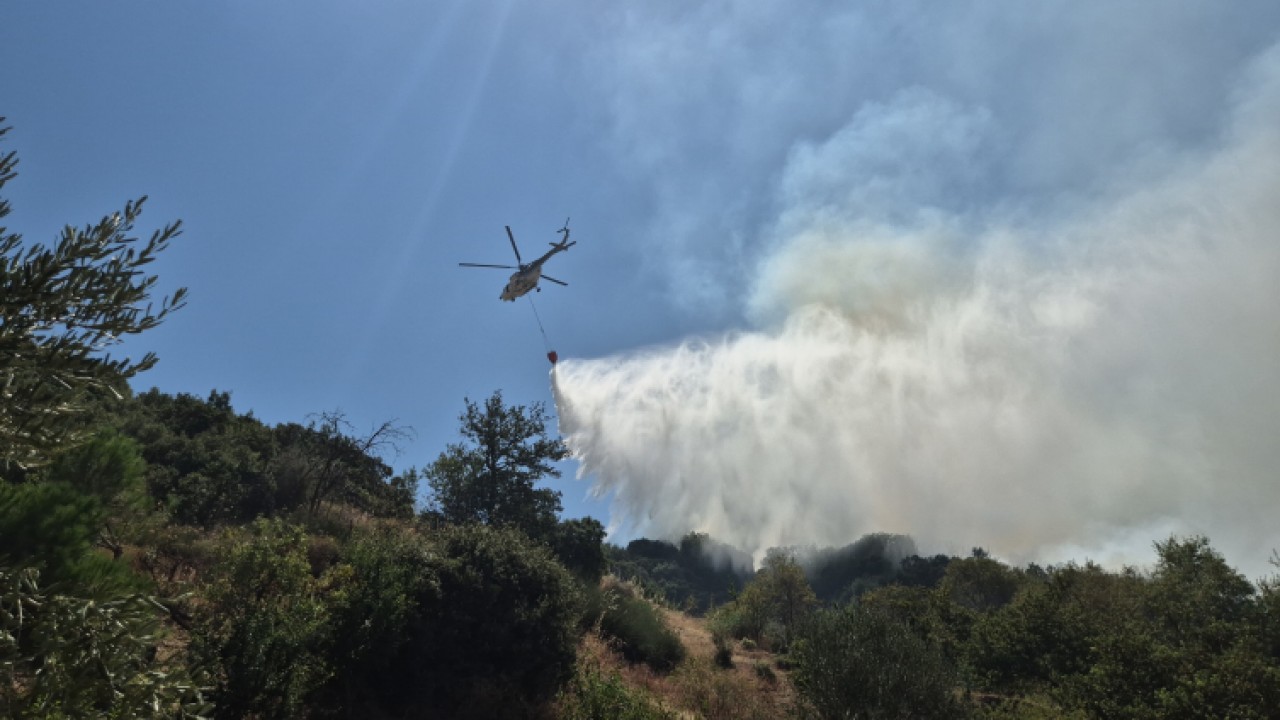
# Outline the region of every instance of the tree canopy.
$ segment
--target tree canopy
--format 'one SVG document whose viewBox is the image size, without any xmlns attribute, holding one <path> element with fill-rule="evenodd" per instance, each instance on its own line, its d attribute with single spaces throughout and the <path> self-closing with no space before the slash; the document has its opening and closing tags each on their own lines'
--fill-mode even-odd
<svg viewBox="0 0 1280 720">
<path fill-rule="evenodd" d="M 541 402 L 526 406 L 505 404 L 499 390 L 480 405 L 466 398 L 466 409 L 460 417 L 460 430 L 466 442 L 451 444 L 425 472 L 432 495 L 430 510 L 447 522 L 458 524 L 474 522 L 487 525 L 516 527 L 532 537 L 548 538 L 557 521 L 557 513 L 561 510 L 560 493 L 551 489 L 534 487 L 544 477 L 559 477 L 561 473 L 551 464 L 567 457 L 567 448 L 560 439 L 547 436 L 547 413 Z"/>
<path fill-rule="evenodd" d="M 81 438 L 85 430 L 82 416 L 89 396 L 96 394 L 124 395 L 127 379 L 155 364 L 157 357 L 149 352 L 139 360 L 114 359 L 104 352 L 127 336 L 151 329 L 184 304 L 185 287 L 154 305 L 149 301 L 158 278 L 144 271 L 180 232 L 180 221 L 168 223 L 143 242 L 131 235 L 146 200 L 145 196 L 83 228 L 66 225 L 54 247 L 24 244 L 21 236 L 0 225 L 0 357 L 6 358 L 0 369 L 0 471 L 13 464 L 20 468 L 44 464 L 53 450 Z M 0 189 L 16 176 L 17 156 L 13 151 L 0 156 Z M 11 213 L 10 203 L 0 197 L 0 221 Z M 0 138 L 10 129 L 0 127 Z"/>
</svg>

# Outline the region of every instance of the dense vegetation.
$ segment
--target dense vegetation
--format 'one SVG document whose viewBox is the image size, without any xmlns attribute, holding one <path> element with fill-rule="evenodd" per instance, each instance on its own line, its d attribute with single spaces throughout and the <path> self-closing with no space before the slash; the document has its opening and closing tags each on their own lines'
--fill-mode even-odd
<svg viewBox="0 0 1280 720">
<path fill-rule="evenodd" d="M 675 607 L 699 614 L 728 601 L 751 577 L 751 557 L 739 550 L 715 541 L 704 534 L 692 532 L 687 534 L 676 544 L 666 541 L 641 538 L 629 542 L 625 548 L 609 545 L 606 551 L 611 572 L 628 580 Z"/>
<path fill-rule="evenodd" d="M 390 421 L 361 434 L 336 412 L 272 426 L 234 410 L 227 391 L 201 396 L 131 391 L 128 381 L 156 360 L 112 360 L 104 352 L 123 335 L 147 331 L 183 305 L 183 292 L 151 305 L 156 278 L 144 269 L 179 233 L 174 222 L 142 242 L 130 235 L 143 207 L 140 200 L 82 229 L 68 227 L 52 250 L 0 233 L 0 716 L 53 718 L 544 717 L 767 717 L 783 706 L 754 704 L 742 685 L 727 682 L 736 649 L 774 653 L 753 667 L 762 686 L 795 685 L 794 713 L 818 717 L 1275 717 L 1280 706 L 1280 581 L 1250 582 L 1228 566 L 1204 537 L 1170 538 L 1156 544 L 1158 563 L 1148 572 L 1080 566 L 1014 568 L 976 549 L 970 558 L 920 557 L 908 537 L 872 534 L 842 548 L 776 548 L 755 571 L 749 557 L 703 534 L 606 546 L 599 521 L 562 519 L 559 493 L 540 486 L 566 449 L 547 433 L 544 408 L 508 404 L 498 392 L 481 402 L 465 401 L 456 442 L 425 470 L 394 471 L 384 454 L 413 436 Z M 584 647 L 623 658 L 648 673 L 677 677 L 685 692 L 677 709 L 582 655 Z M 694 659 L 668 623 L 662 603 L 707 617 L 717 664 Z M 0 155 L 0 188 L 15 177 L 16 157 Z"/>
</svg>

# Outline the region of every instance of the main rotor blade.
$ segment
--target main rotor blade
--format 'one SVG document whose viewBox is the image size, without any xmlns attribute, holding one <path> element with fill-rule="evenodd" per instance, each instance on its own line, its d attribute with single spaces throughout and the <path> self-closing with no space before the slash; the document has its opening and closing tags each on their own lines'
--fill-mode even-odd
<svg viewBox="0 0 1280 720">
<path fill-rule="evenodd" d="M 509 226 L 505 226 L 510 242 L 517 258 L 518 263 L 522 266 L 524 265 L 517 246 L 511 229 Z"/>
<path fill-rule="evenodd" d="M 568 283 L 559 280 L 548 276 L 542 273 L 541 279 L 549 281 L 567 287 Z"/>
<path fill-rule="evenodd" d="M 513 266 L 490 264 L 464 263 L 459 263 L 459 266 L 468 267 L 498 268 L 505 269 L 519 269 Z"/>
</svg>

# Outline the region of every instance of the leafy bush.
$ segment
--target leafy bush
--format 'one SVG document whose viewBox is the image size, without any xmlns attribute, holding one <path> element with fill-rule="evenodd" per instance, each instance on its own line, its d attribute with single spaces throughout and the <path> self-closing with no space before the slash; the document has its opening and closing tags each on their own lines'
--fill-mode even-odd
<svg viewBox="0 0 1280 720">
<path fill-rule="evenodd" d="M 352 712 L 382 708 L 396 711 L 430 699 L 429 687 L 424 690 L 413 678 L 414 668 L 437 649 L 419 641 L 417 628 L 447 619 L 429 616 L 425 610 L 439 604 L 439 587 L 431 545 L 416 533 L 393 525 L 358 529 L 342 551 L 341 563 L 331 575 L 332 640 L 327 653 L 334 671 L 329 690 Z"/>
<path fill-rule="evenodd" d="M 665 711 L 641 690 L 627 686 L 616 672 L 606 672 L 593 667 L 581 667 L 573 679 L 559 696 L 557 717 L 561 720 L 664 720 L 676 716 Z"/>
<path fill-rule="evenodd" d="M 964 709 L 954 697 L 952 674 L 936 651 L 889 614 L 871 609 L 848 606 L 844 608 L 820 611 L 806 625 L 792 651 L 796 665 L 794 676 L 796 687 L 811 711 L 820 718 L 879 717 L 961 717 Z"/>
<path fill-rule="evenodd" d="M 577 582 L 544 548 L 516 530 L 475 525 L 446 529 L 430 539 L 433 550 L 431 566 L 438 581 L 438 592 L 421 593 L 417 619 L 407 628 L 408 638 L 401 652 L 413 660 L 413 683 L 428 693 L 431 704 L 443 716 L 506 717 L 527 715 L 551 699 L 573 672 L 581 605 Z"/>
<path fill-rule="evenodd" d="M 560 562 L 589 586 L 597 585 L 602 577 L 608 565 L 603 543 L 605 532 L 603 525 L 597 520 L 588 517 L 579 519 L 560 521 L 552 534 L 550 541 L 551 549 Z"/>
<path fill-rule="evenodd" d="M 1061 693 L 1064 701 L 1094 715 L 1122 717 L 1273 717 L 1280 704 L 1280 659 L 1269 653 L 1260 616 L 1266 599 L 1244 577 L 1229 567 L 1203 536 L 1155 543 L 1159 559 L 1151 577 L 1143 582 L 1130 582 L 1127 595 L 1135 611 L 1115 618 L 1108 624 L 1092 623 L 1087 671 L 1063 679 Z"/>
<path fill-rule="evenodd" d="M 17 567 L 39 568 L 45 585 L 59 585 L 64 592 L 92 597 L 110 597 L 139 590 L 143 585 L 125 564 L 113 561 L 95 551 L 95 541 L 105 519 L 101 504 L 91 496 L 79 492 L 65 483 L 27 483 L 15 485 L 0 481 L 0 562 Z"/>
<path fill-rule="evenodd" d="M 713 637 L 713 644 L 715 649 L 713 657 L 713 661 L 717 667 L 725 669 L 732 669 L 734 665 L 732 647 L 729 640 L 722 637 Z"/>
<path fill-rule="evenodd" d="M 641 597 L 627 585 L 614 583 L 605 590 L 605 607 L 600 622 L 600 631 L 613 640 L 616 648 L 631 662 L 642 662 L 658 671 L 670 671 L 685 658 L 685 648 L 651 603 Z"/>
<path fill-rule="evenodd" d="M 771 552 L 765 561 L 765 565 L 734 600 L 713 612 L 709 621 L 713 635 L 736 639 L 749 639 L 776 651 L 785 651 L 789 644 L 799 623 L 811 612 L 817 601 L 800 566 L 792 556 L 782 552 Z"/>
<path fill-rule="evenodd" d="M 152 529 L 145 538 L 145 548 L 137 558 L 140 568 L 145 571 L 162 593 L 176 592 L 197 576 L 213 567 L 217 562 L 219 549 L 215 536 L 192 526 L 176 525 L 164 525 Z"/>
<path fill-rule="evenodd" d="M 97 601 L 49 593 L 38 586 L 38 573 L 31 569 L 15 572 L 0 567 L 0 717 L 193 718 L 210 710 L 199 686 L 179 667 L 172 667 L 156 660 L 154 650 L 161 637 L 159 618 L 163 611 L 154 601 L 139 595 Z"/>
<path fill-rule="evenodd" d="M 734 639 L 738 639 L 746 635 L 740 611 L 736 605 L 731 603 L 715 609 L 707 617 L 707 627 L 711 634 L 714 642 L 719 643 L 726 643 Z"/>
<path fill-rule="evenodd" d="M 228 536 L 225 559 L 215 568 L 205 594 L 210 605 L 195 638 L 195 652 L 204 662 L 219 670 L 215 697 L 220 717 L 292 718 L 301 715 L 307 697 L 324 681 L 329 670 L 324 653 L 329 612 L 319 594 L 319 582 L 312 576 L 306 550 L 306 537 L 301 529 L 278 521 L 258 520 L 251 528 L 247 537 Z"/>
<path fill-rule="evenodd" d="M 631 541 L 625 549 L 610 545 L 605 547 L 610 572 L 637 585 L 674 606 L 683 608 L 692 614 L 699 615 L 731 599 L 734 589 L 740 587 L 750 576 L 750 556 L 699 533 L 688 533 L 677 545 L 664 541 L 641 538 Z"/>
</svg>

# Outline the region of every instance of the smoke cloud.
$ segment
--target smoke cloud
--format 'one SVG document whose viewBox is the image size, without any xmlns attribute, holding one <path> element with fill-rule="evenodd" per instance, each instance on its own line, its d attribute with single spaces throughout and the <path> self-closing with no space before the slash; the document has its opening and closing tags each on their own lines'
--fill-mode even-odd
<svg viewBox="0 0 1280 720">
<path fill-rule="evenodd" d="M 999 112 L 921 88 L 907 88 L 862 106 L 826 138 L 792 143 L 773 185 L 774 216 L 758 231 L 761 262 L 749 273 L 743 312 L 755 329 L 596 359 L 565 359 L 552 374 L 561 432 L 597 493 L 614 493 L 614 526 L 658 538 L 699 530 L 756 554 L 778 545 L 842 545 L 868 532 L 909 533 L 924 552 L 963 551 L 976 544 L 1015 562 L 1089 558 L 1112 563 L 1150 560 L 1150 542 L 1171 532 L 1207 534 L 1230 561 L 1256 576 L 1280 541 L 1280 317 L 1280 47 L 1273 47 L 1239 72 L 1213 139 L 1181 149 L 1151 148 L 1071 194 L 1015 198 L 964 191 L 992 185 L 992 159 L 1011 152 Z"/>
</svg>

